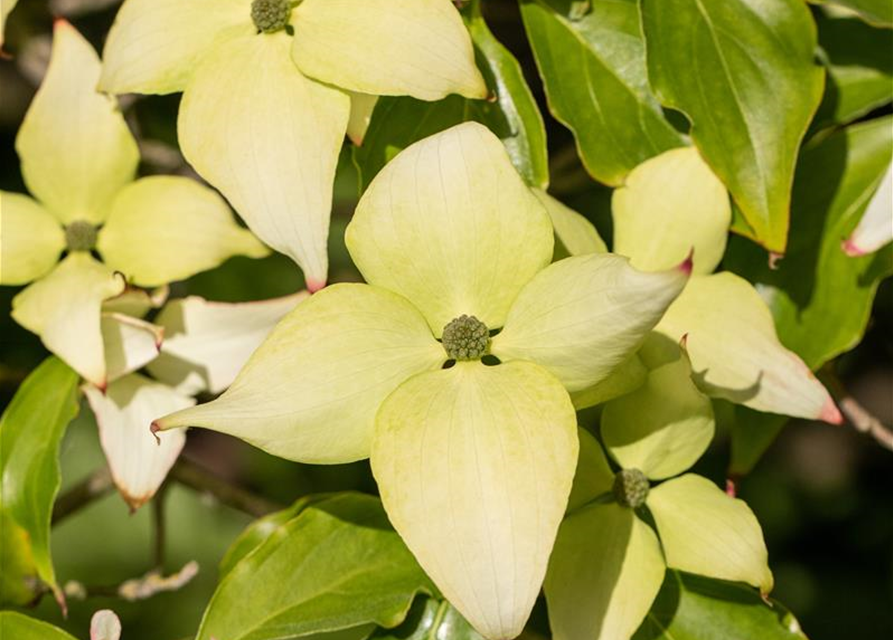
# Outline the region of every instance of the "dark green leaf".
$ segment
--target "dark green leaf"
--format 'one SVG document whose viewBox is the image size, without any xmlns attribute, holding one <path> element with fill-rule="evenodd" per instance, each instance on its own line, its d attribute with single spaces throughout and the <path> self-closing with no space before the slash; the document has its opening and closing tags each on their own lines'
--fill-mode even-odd
<svg viewBox="0 0 893 640">
<path fill-rule="evenodd" d="M 549 182 L 548 160 L 545 127 L 540 113 L 517 60 L 493 35 L 480 12 L 480 0 L 473 0 L 462 12 L 474 44 L 477 63 L 495 100 L 491 101 L 470 100 L 454 95 L 437 102 L 426 102 L 407 97 L 382 97 L 376 106 L 362 145 L 354 149 L 354 158 L 360 174 L 361 190 L 365 189 L 381 168 L 400 151 L 416 141 L 462 122 L 472 120 L 486 125 L 501 138 L 516 168 L 530 186 L 545 188 Z"/>
<path fill-rule="evenodd" d="M 806 148 L 799 162 L 795 179 L 789 252 L 775 270 L 769 269 L 764 252 L 744 239 L 732 237 L 723 265 L 758 285 L 772 311 L 781 342 L 799 355 L 814 370 L 858 344 L 866 328 L 877 288 L 881 279 L 893 272 L 893 246 L 888 245 L 876 253 L 860 257 L 849 257 L 841 250 L 841 242 L 856 226 L 890 163 L 893 143 L 893 118 L 885 117 L 841 130 Z M 732 472 L 740 475 L 749 471 L 787 420 L 778 416 L 767 416 L 738 407 L 732 434 Z"/>
<path fill-rule="evenodd" d="M 59 359 L 50 356 L 24 381 L 0 420 L 0 473 L 2 477 L 2 509 L 30 536 L 32 556 L 40 578 L 55 590 L 57 586 L 49 548 L 50 526 L 53 503 L 60 484 L 60 475 L 58 457 L 59 445 L 68 423 L 78 414 L 78 390 L 79 376 Z"/>
<path fill-rule="evenodd" d="M 893 26 L 893 4 L 888 0 L 810 0 L 816 2 L 824 2 L 841 6 L 853 10 L 864 20 L 870 24 L 881 27 L 889 27 Z"/>
<path fill-rule="evenodd" d="M 295 517 L 280 525 L 258 546 L 242 558 L 223 578 L 207 609 L 198 635 L 198 639 L 255 640 L 294 637 L 345 630 L 350 638 L 361 637 L 366 631 L 361 626 L 373 623 L 385 627 L 394 627 L 403 621 L 416 594 L 436 591 L 400 538 L 391 528 L 379 500 L 359 494 L 342 494 L 307 506 Z"/>
<path fill-rule="evenodd" d="M 430 598 L 416 600 L 403 623 L 392 630 L 380 629 L 371 636 L 372 640 L 484 640 L 448 602 Z"/>
<path fill-rule="evenodd" d="M 643 161 L 664 151 L 684 144 L 682 137 L 667 121 L 649 88 L 646 75 L 645 55 L 636 0 L 616 0 L 612 2 L 593 2 L 591 12 L 576 19 L 570 19 L 571 3 L 567 0 L 522 0 L 521 9 L 525 27 L 543 81 L 551 113 L 574 133 L 581 158 L 588 172 L 599 181 L 619 186 L 628 172 Z"/>
<path fill-rule="evenodd" d="M 819 103 L 823 86 L 823 70 L 813 62 L 817 31 L 803 0 L 643 0 L 643 23 L 646 40 L 649 78 L 663 104 L 684 112 L 692 123 L 691 135 L 707 161 L 729 189 L 753 231 L 754 238 L 772 252 L 784 253 L 787 242 L 791 185 L 800 142 Z"/>
<path fill-rule="evenodd" d="M 668 569 L 662 588 L 646 618 L 632 640 L 806 640 L 794 616 L 776 601 L 771 605 L 763 601 L 755 590 L 741 584 L 717 581 Z"/>
<path fill-rule="evenodd" d="M 817 15 L 819 43 L 825 53 L 828 75 L 824 97 L 813 124 L 813 128 L 837 124 L 846 124 L 893 100 L 893 31 L 873 28 L 855 18 L 826 16 L 821 10 Z"/>
<path fill-rule="evenodd" d="M 4 610 L 0 615 L 0 638 L 7 640 L 75 640 L 72 636 L 52 625 L 18 613 Z"/>
</svg>

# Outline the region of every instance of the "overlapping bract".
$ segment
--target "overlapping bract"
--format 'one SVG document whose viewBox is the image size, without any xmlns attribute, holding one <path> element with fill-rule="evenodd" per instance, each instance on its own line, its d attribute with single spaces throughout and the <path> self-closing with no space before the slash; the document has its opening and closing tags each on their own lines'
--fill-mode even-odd
<svg viewBox="0 0 893 640">
<path fill-rule="evenodd" d="M 352 102 L 345 90 L 370 95 L 408 95 L 434 101 L 454 92 L 472 98 L 486 97 L 486 84 L 475 66 L 472 44 L 457 11 L 448 0 L 306 0 L 291 10 L 289 29 L 260 34 L 251 19 L 251 0 L 126 0 L 120 11 L 106 43 L 100 90 L 116 93 L 184 93 L 178 124 L 180 145 L 186 158 L 201 175 L 222 192 L 255 233 L 268 245 L 292 258 L 302 269 L 311 292 L 326 284 L 328 265 L 326 250 L 333 182 L 339 153 L 348 125 Z"/>
<path fill-rule="evenodd" d="M 59 20 L 55 26 L 53 52 L 47 74 L 27 113 L 16 142 L 25 181 L 35 198 L 3 192 L 0 284 L 18 285 L 37 281 L 14 298 L 12 315 L 22 326 L 40 335 L 45 345 L 91 383 L 102 388 L 110 381 L 108 366 L 105 349 L 115 349 L 121 336 L 103 329 L 101 310 L 103 302 L 124 293 L 128 282 L 149 287 L 184 278 L 216 266 L 233 255 L 264 256 L 268 250 L 248 231 L 237 226 L 225 202 L 212 190 L 184 177 L 157 177 L 134 180 L 139 156 L 134 140 L 114 100 L 95 92 L 101 66 L 93 49 L 70 24 Z M 104 264 L 91 257 L 92 239 L 84 239 L 85 246 L 71 245 L 78 233 L 97 236 L 96 243 Z M 66 245 L 69 254 L 54 267 Z M 151 340 L 152 330 L 145 326 L 144 337 Z"/>
<path fill-rule="evenodd" d="M 369 284 L 338 284 L 317 293 L 286 316 L 218 400 L 173 414 L 156 422 L 159 430 L 195 425 L 234 434 L 283 457 L 310 462 L 342 462 L 370 456 L 388 515 L 425 570 L 469 621 L 489 639 L 511 638 L 521 632 L 545 573 L 546 562 L 569 495 L 577 446 L 575 416 L 568 390 L 596 385 L 632 354 L 688 280 L 687 267 L 643 275 L 614 255 L 573 257 L 546 268 L 552 253 L 552 230 L 547 213 L 519 178 L 498 138 L 480 125 L 468 122 L 411 145 L 380 172 L 363 197 L 347 232 L 348 248 Z M 493 339 L 491 352 L 502 362 L 494 367 L 470 360 L 443 369 L 448 357 L 439 340 L 444 324 L 463 314 L 473 315 L 501 333 Z"/>
</svg>

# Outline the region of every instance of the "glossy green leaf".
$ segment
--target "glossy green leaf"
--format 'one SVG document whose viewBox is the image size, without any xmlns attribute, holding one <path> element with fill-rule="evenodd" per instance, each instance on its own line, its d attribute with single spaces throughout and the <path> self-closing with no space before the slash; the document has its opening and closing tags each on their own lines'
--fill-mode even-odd
<svg viewBox="0 0 893 640">
<path fill-rule="evenodd" d="M 813 128 L 835 124 L 846 124 L 893 100 L 893 56 L 887 55 L 893 48 L 893 30 L 873 28 L 855 17 L 832 16 L 818 10 L 816 14 L 819 43 L 824 52 L 828 73 L 824 96 L 813 124 Z"/>
<path fill-rule="evenodd" d="M 28 535 L 4 509 L 0 508 L 0 568 L 0 606 L 23 606 L 34 600 L 37 594 L 39 582 Z"/>
<path fill-rule="evenodd" d="M 521 10 L 524 24 L 544 85 L 550 109 L 554 116 L 574 133 L 581 159 L 588 172 L 599 181 L 618 186 L 628 172 L 643 161 L 666 150 L 683 144 L 682 136 L 668 123 L 648 85 L 644 49 L 636 0 L 620 0 L 612 2 L 593 2 L 590 12 L 576 20 L 567 16 L 567 0 L 521 0 Z"/>
<path fill-rule="evenodd" d="M 886 117 L 841 130 L 805 150 L 799 164 L 794 189 L 791 244 L 787 255 L 773 271 L 766 263 L 765 253 L 744 239 L 732 237 L 726 257 L 726 265 L 758 285 L 773 315 L 781 343 L 801 356 L 808 366 L 814 369 L 858 344 L 866 328 L 879 282 L 893 271 L 893 246 L 887 246 L 875 253 L 860 257 L 848 257 L 841 248 L 841 242 L 855 227 L 889 165 L 893 140 L 893 119 Z M 749 471 L 785 424 L 787 420 L 738 408 L 732 430 L 732 451 L 731 472 L 740 475 Z"/>
<path fill-rule="evenodd" d="M 13 611 L 1 611 L 0 616 L 0 638 L 14 640 L 75 640 L 72 636 L 60 629 L 47 623 Z"/>
<path fill-rule="evenodd" d="M 380 629 L 371 636 L 370 640 L 482 640 L 482 636 L 476 632 L 457 610 L 446 601 L 431 598 L 417 599 L 402 625 L 392 629 Z"/>
<path fill-rule="evenodd" d="M 757 241 L 771 251 L 784 253 L 787 241 L 791 182 L 800 143 L 821 98 L 824 72 L 813 62 L 817 31 L 803 0 L 644 0 L 642 18 L 647 47 L 649 79 L 664 105 L 683 111 L 692 123 L 691 136 L 716 174 L 722 179 L 740 207 Z"/>
<path fill-rule="evenodd" d="M 79 376 L 54 356 L 44 361 L 22 384 L 0 419 L 0 473 L 2 477 L 2 508 L 30 537 L 32 555 L 40 578 L 55 590 L 58 589 L 50 551 L 50 525 L 53 503 L 60 484 L 60 474 L 58 456 L 59 445 L 68 424 L 78 413 L 78 390 Z"/>
<path fill-rule="evenodd" d="M 408 97 L 381 97 L 376 106 L 361 146 L 354 149 L 354 159 L 360 173 L 361 191 L 365 189 L 381 168 L 400 151 L 416 141 L 465 121 L 473 120 L 484 124 L 501 138 L 515 167 L 529 185 L 544 188 L 548 185 L 549 177 L 545 127 L 540 113 L 517 60 L 493 35 L 480 12 L 480 0 L 473 0 L 462 12 L 473 41 L 478 65 L 495 100 L 472 100 L 453 95 L 436 102 L 427 102 Z"/>
<path fill-rule="evenodd" d="M 809 0 L 813 2 L 823 2 L 847 8 L 853 11 L 869 24 L 880 27 L 889 27 L 893 26 L 893 5 L 887 0 Z"/>
<path fill-rule="evenodd" d="M 893 272 L 893 247 L 888 246 L 875 253 L 859 257 L 846 256 L 840 244 L 855 227 L 890 164 L 893 144 L 893 118 L 885 117 L 842 130 L 805 149 L 798 167 L 794 190 L 791 243 L 787 254 L 775 270 L 769 268 L 764 253 L 743 239 L 735 238 L 730 242 L 725 265 L 758 285 L 773 314 L 779 337 L 783 344 L 797 353 L 813 369 L 855 346 L 864 333 L 879 280 Z"/>
<path fill-rule="evenodd" d="M 776 601 L 766 602 L 752 589 L 740 584 L 719 581 L 671 570 L 666 573 L 664 583 L 645 621 L 633 637 L 634 640 L 806 640 L 806 636 L 801 630 L 798 622 L 789 611 Z"/>
<path fill-rule="evenodd" d="M 417 593 L 434 593 L 433 587 L 397 534 L 391 529 L 381 505 L 374 497 L 357 494 L 343 494 L 307 507 L 295 517 L 280 525 L 263 542 L 231 568 L 220 583 L 205 613 L 197 638 L 201 640 L 218 639 L 235 640 L 287 638 L 346 629 L 370 623 L 392 628 L 403 621 Z"/>
</svg>

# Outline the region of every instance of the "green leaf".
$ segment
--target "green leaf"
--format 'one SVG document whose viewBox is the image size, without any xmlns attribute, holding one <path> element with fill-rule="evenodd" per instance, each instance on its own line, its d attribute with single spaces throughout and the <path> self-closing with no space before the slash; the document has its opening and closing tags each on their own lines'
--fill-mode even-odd
<svg viewBox="0 0 893 640">
<path fill-rule="evenodd" d="M 11 611 L 2 611 L 0 615 L 0 638 L 12 640 L 76 640 L 70 635 L 54 626 L 39 620 Z"/>
<path fill-rule="evenodd" d="M 820 11 L 816 13 L 819 43 L 825 54 L 828 76 L 824 97 L 813 124 L 813 129 L 834 124 L 846 124 L 893 100 L 893 56 L 889 55 L 893 48 L 893 31 L 873 28 L 856 18 L 848 17 L 833 17 Z"/>
<path fill-rule="evenodd" d="M 893 272 L 893 245 L 866 256 L 848 257 L 841 248 L 841 241 L 850 235 L 879 185 L 890 163 L 893 140 L 893 118 L 888 116 L 841 130 L 804 150 L 798 166 L 794 188 L 789 252 L 775 270 L 770 269 L 763 252 L 744 239 L 732 237 L 724 265 L 758 285 L 773 314 L 781 343 L 799 355 L 814 370 L 832 358 L 853 348 L 861 339 L 867 324 L 877 287 L 881 279 Z"/>
<path fill-rule="evenodd" d="M 30 537 L 31 551 L 38 574 L 54 591 L 58 592 L 50 551 L 50 526 L 53 503 L 60 484 L 60 474 L 58 457 L 59 445 L 68 423 L 78 414 L 78 390 L 79 376 L 59 359 L 51 356 L 26 378 L 0 419 L 0 473 L 2 477 L 2 496 L 0 506 Z"/>
<path fill-rule="evenodd" d="M 380 629 L 371 636 L 371 640 L 482 640 L 482 638 L 461 615 L 458 611 L 447 602 L 432 598 L 416 599 L 405 621 L 399 626 L 390 630 Z"/>
<path fill-rule="evenodd" d="M 477 63 L 495 100 L 470 100 L 457 95 L 435 102 L 422 101 L 409 97 L 380 97 L 361 146 L 354 148 L 354 160 L 360 174 L 361 192 L 365 189 L 381 168 L 400 151 L 416 141 L 465 121 L 473 120 L 484 124 L 501 138 L 515 167 L 529 185 L 545 189 L 549 182 L 548 161 L 545 126 L 532 93 L 524 78 L 520 64 L 508 50 L 493 35 L 481 14 L 479 0 L 473 0 L 462 12 L 474 44 Z"/>
<path fill-rule="evenodd" d="M 669 570 L 655 602 L 642 625 L 633 637 L 634 640 L 806 640 L 798 622 L 789 611 L 777 602 L 767 603 L 752 589 L 740 584 L 717 581 L 676 571 Z"/>
<path fill-rule="evenodd" d="M 706 160 L 729 189 L 753 231 L 754 238 L 772 252 L 784 253 L 787 241 L 791 183 L 799 146 L 821 98 L 824 72 L 813 61 L 817 33 L 808 10 L 801 0 L 643 0 L 643 24 L 647 47 L 648 70 L 651 83 L 663 103 L 686 114 L 692 124 L 691 135 Z"/>
<path fill-rule="evenodd" d="M 568 0 L 521 0 L 521 11 L 524 24 L 544 85 L 550 110 L 555 117 L 574 133 L 581 159 L 588 172 L 599 181 L 612 185 L 620 185 L 626 174 L 643 161 L 664 151 L 684 144 L 682 136 L 668 123 L 648 85 L 644 49 L 636 0 L 619 0 L 612 2 L 593 2 L 591 11 L 578 19 L 568 18 Z"/>
<path fill-rule="evenodd" d="M 762 251 L 744 239 L 733 237 L 726 255 L 725 265 L 758 285 L 772 312 L 781 342 L 800 355 L 808 366 L 814 370 L 858 344 L 867 326 L 878 285 L 882 279 L 893 272 L 893 246 L 889 245 L 872 254 L 859 257 L 848 257 L 841 248 L 841 242 L 856 226 L 890 163 L 893 140 L 893 117 L 884 117 L 841 130 L 806 148 L 798 165 L 794 188 L 790 251 L 775 271 L 770 269 Z M 782 418 L 737 408 L 732 428 L 732 455 L 730 473 L 741 476 L 750 471 L 787 422 Z"/>
<path fill-rule="evenodd" d="M 809 0 L 813 2 L 825 3 L 836 5 L 850 9 L 857 13 L 861 18 L 870 24 L 881 27 L 889 27 L 893 26 L 893 5 L 887 0 Z"/>
<path fill-rule="evenodd" d="M 350 629 L 373 623 L 386 627 L 396 626 L 403 621 L 416 594 L 436 592 L 397 534 L 391 529 L 380 503 L 375 498 L 358 494 L 341 494 L 306 507 L 295 517 L 280 525 L 258 546 L 234 565 L 221 581 L 205 613 L 198 635 L 198 639 L 256 640 L 293 637 Z M 364 635 L 354 628 L 347 636 L 352 638 Z"/>
<path fill-rule="evenodd" d="M 0 509 L 0 566 L 3 570 L 0 574 L 0 606 L 11 605 L 26 605 L 35 599 L 39 583 L 27 532 L 18 525 L 5 510 Z"/>
</svg>

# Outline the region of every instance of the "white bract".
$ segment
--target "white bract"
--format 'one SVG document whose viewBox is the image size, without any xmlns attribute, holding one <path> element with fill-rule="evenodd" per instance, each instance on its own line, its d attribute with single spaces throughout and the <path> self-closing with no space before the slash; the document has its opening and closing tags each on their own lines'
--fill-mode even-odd
<svg viewBox="0 0 893 640">
<path fill-rule="evenodd" d="M 443 593 L 482 634 L 495 640 L 519 635 L 538 594 L 551 548 L 569 496 L 577 452 L 576 418 L 569 393 L 600 383 L 629 358 L 688 281 L 688 263 L 663 272 L 644 275 L 622 258 L 607 254 L 568 258 L 551 265 L 553 234 L 548 214 L 515 171 L 499 139 L 481 124 L 465 123 L 409 146 L 380 172 L 361 199 L 346 235 L 348 250 L 369 284 L 338 284 L 313 295 L 283 319 L 220 399 L 157 420 L 157 430 L 195 425 L 233 434 L 274 454 L 303 462 L 340 463 L 370 457 L 385 507 L 394 526 Z M 481 363 L 487 355 L 499 358 L 495 367 Z"/>
<path fill-rule="evenodd" d="M 287 0 L 126 0 L 121 9 L 106 42 L 100 90 L 116 93 L 184 93 L 178 123 L 180 145 L 186 158 L 204 178 L 221 190 L 255 233 L 271 247 L 291 257 L 303 270 L 311 292 L 325 286 L 328 264 L 326 249 L 334 174 L 351 112 L 350 90 L 357 97 L 353 133 L 361 137 L 365 119 L 376 95 L 410 95 L 423 100 L 438 100 L 453 92 L 472 98 L 485 98 L 488 89 L 475 65 L 472 42 L 451 0 L 304 0 L 295 7 Z"/>
<path fill-rule="evenodd" d="M 211 190 L 187 178 L 164 176 L 134 179 L 139 157 L 137 146 L 114 100 L 95 92 L 101 65 L 91 46 L 66 21 L 56 21 L 53 50 L 47 74 L 24 119 L 16 141 L 25 181 L 35 199 L 21 194 L 0 192 L 0 285 L 19 285 L 35 282 L 14 298 L 12 316 L 19 324 L 39 335 L 45 345 L 91 383 L 103 389 L 110 381 L 105 349 L 124 337 L 100 320 L 103 302 L 125 293 L 128 283 L 144 286 L 160 285 L 214 267 L 233 255 L 265 256 L 269 251 L 248 231 L 238 226 L 224 200 Z M 92 257 L 93 248 L 103 256 L 103 263 Z M 130 363 L 118 374 L 143 363 Z M 67 255 L 57 264 L 60 253 L 67 250 Z"/>
</svg>

